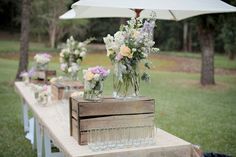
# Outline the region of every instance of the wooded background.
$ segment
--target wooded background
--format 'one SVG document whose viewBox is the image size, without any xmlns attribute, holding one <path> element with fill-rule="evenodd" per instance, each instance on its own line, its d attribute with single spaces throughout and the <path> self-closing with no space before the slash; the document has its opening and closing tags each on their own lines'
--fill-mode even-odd
<svg viewBox="0 0 236 157">
<path fill-rule="evenodd" d="M 21 29 L 21 41 L 22 43 L 19 67 L 18 74 L 23 70 L 27 69 L 27 64 L 28 60 L 26 51 L 28 51 L 26 44 L 28 40 L 42 42 L 53 48 L 55 48 L 68 37 L 72 35 L 78 40 L 82 41 L 90 37 L 96 37 L 95 43 L 103 43 L 102 38 L 108 34 L 114 34 L 119 28 L 120 24 L 124 24 L 127 19 L 117 18 L 95 19 L 65 20 L 59 20 L 59 16 L 66 12 L 76 0 L 38 0 L 0 0 L 0 16 L 1 20 L 0 27 L 1 32 L 8 32 L 11 34 L 19 34 Z M 234 60 L 236 51 L 236 13 L 228 13 L 226 14 L 218 14 L 204 15 L 191 18 L 179 22 L 173 21 L 168 21 L 156 20 L 157 27 L 155 29 L 154 39 L 157 47 L 158 47 L 163 51 L 180 51 L 197 53 L 202 52 L 202 68 L 201 83 L 202 85 L 215 84 L 214 77 L 214 52 L 227 55 L 230 60 Z M 227 3 L 236 6 L 236 0 L 223 0 Z M 27 38 L 28 30 L 30 39 Z M 27 21 L 28 15 L 30 19 Z M 26 28 L 30 26 L 30 30 Z"/>
<path fill-rule="evenodd" d="M 43 42 L 48 38 L 49 46 L 55 47 L 59 42 L 64 41 L 64 39 L 71 35 L 80 40 L 83 40 L 89 37 L 93 36 L 98 39 L 94 42 L 102 43 L 102 37 L 106 36 L 108 33 L 112 34 L 117 31 L 119 27 L 119 23 L 124 23 L 126 19 L 111 18 L 103 19 L 69 20 L 59 20 L 58 17 L 59 16 L 69 9 L 73 1 L 69 0 L 49 0 L 39 1 L 33 0 L 31 8 L 31 32 L 30 30 L 31 40 Z M 200 47 L 197 35 L 197 20 L 202 17 L 195 17 L 178 22 L 172 21 L 157 20 L 157 26 L 155 30 L 155 41 L 162 51 L 177 51 L 200 52 Z M 236 38 L 236 14 L 232 14 L 217 14 L 208 16 L 210 19 L 209 23 L 213 25 L 214 27 L 215 52 L 220 53 L 227 53 L 232 60 L 234 58 L 235 42 L 232 38 Z M 0 30 L 12 33 L 20 33 L 21 0 L 0 0 L 0 17 L 1 21 L 0 26 Z M 236 0 L 223 0 L 232 5 L 236 6 Z"/>
</svg>

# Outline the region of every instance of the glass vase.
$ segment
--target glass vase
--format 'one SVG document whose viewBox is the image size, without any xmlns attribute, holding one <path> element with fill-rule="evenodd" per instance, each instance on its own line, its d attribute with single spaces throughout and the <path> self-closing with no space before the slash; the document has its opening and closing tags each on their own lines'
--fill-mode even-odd
<svg viewBox="0 0 236 157">
<path fill-rule="evenodd" d="M 70 73 L 70 79 L 73 81 L 78 81 L 79 80 L 78 75 L 78 71 Z"/>
<path fill-rule="evenodd" d="M 43 64 L 39 64 L 39 62 L 36 67 L 37 69 L 43 71 L 48 70 L 48 63 Z"/>
<path fill-rule="evenodd" d="M 84 98 L 85 100 L 94 101 L 100 101 L 102 99 L 103 87 L 103 81 L 90 81 L 84 80 Z"/>
<path fill-rule="evenodd" d="M 139 68 L 138 64 L 133 65 L 133 66 L 121 64 L 122 63 L 116 63 L 114 64 L 113 81 L 113 97 L 119 99 L 124 99 L 137 98 L 139 95 L 140 79 Z"/>
<path fill-rule="evenodd" d="M 28 76 L 24 76 L 23 79 L 24 84 L 27 86 L 28 86 L 30 82 L 30 78 Z"/>
</svg>

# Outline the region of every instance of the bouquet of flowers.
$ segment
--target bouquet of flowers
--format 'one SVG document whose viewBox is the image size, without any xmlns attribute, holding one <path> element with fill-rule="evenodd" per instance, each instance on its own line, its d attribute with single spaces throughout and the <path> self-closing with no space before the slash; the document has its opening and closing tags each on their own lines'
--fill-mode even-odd
<svg viewBox="0 0 236 157">
<path fill-rule="evenodd" d="M 76 41 L 72 36 L 68 39 L 67 39 L 66 43 L 62 45 L 62 48 L 60 54 L 60 59 L 61 69 L 65 74 L 69 74 L 73 80 L 77 80 L 77 75 L 79 70 L 79 66 L 85 56 L 87 52 L 86 46 L 94 39 L 89 39 L 83 42 L 80 42 Z"/>
<path fill-rule="evenodd" d="M 36 68 L 39 70 L 46 70 L 48 68 L 48 64 L 51 60 L 51 58 L 52 56 L 46 53 L 41 53 L 43 54 L 36 54 L 34 57 L 35 63 L 36 61 Z"/>
<path fill-rule="evenodd" d="M 110 59 L 114 67 L 114 77 L 113 81 L 114 91 L 113 95 L 116 97 L 131 97 L 139 95 L 139 91 L 140 79 L 147 81 L 149 80 L 149 76 L 145 71 L 141 76 L 139 73 L 139 63 L 142 61 L 146 69 L 150 69 L 150 62 L 147 58 L 150 53 L 155 53 L 159 51 L 159 49 L 154 47 L 155 42 L 153 40 L 153 30 L 155 26 L 155 20 L 148 20 L 144 21 L 141 19 L 134 19 L 134 18 L 127 22 L 127 25 L 120 27 L 120 31 L 116 32 L 113 36 L 109 35 L 106 37 L 104 39 L 107 51 L 107 55 Z"/>
<path fill-rule="evenodd" d="M 48 99 L 50 94 L 50 91 L 47 85 L 41 86 L 33 84 L 32 86 L 33 92 L 34 90 L 34 95 L 37 102 L 38 103 L 42 105 L 46 105 L 48 103 Z"/>
<path fill-rule="evenodd" d="M 111 71 L 99 66 L 95 66 L 97 67 L 88 68 L 88 69 L 83 71 L 84 77 L 84 99 L 91 100 L 99 100 L 101 97 L 103 90 L 103 82 L 108 75 L 109 75 L 110 72 Z"/>
<path fill-rule="evenodd" d="M 20 76 L 25 84 L 26 85 L 28 85 L 30 83 L 30 79 L 32 79 L 32 78 L 35 74 L 35 68 L 33 67 L 27 72 L 25 71 L 21 72 Z"/>
</svg>

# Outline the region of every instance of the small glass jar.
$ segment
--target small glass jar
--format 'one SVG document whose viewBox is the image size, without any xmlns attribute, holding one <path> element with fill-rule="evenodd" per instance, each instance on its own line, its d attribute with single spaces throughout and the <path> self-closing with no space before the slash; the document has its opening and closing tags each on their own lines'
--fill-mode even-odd
<svg viewBox="0 0 236 157">
<path fill-rule="evenodd" d="M 30 81 L 29 77 L 28 76 L 24 76 L 23 79 L 23 81 L 26 86 L 29 85 Z"/>
<path fill-rule="evenodd" d="M 84 80 L 84 98 L 85 100 L 96 101 L 100 101 L 102 99 L 103 87 L 103 81 L 90 81 Z"/>
<path fill-rule="evenodd" d="M 36 99 L 39 105 L 46 106 L 48 102 L 48 98 L 49 98 L 47 94 L 45 94 L 39 93 L 38 98 Z"/>
<path fill-rule="evenodd" d="M 38 62 L 37 67 L 38 68 L 36 69 L 41 70 L 43 71 L 48 70 L 48 63 L 43 64 L 39 64 Z"/>
</svg>

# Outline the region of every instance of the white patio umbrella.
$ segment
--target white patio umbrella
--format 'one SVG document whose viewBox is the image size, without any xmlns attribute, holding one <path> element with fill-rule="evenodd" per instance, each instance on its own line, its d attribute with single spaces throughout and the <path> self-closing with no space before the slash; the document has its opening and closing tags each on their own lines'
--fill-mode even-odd
<svg viewBox="0 0 236 157">
<path fill-rule="evenodd" d="M 72 5 L 72 9 L 67 12 L 60 17 L 60 19 L 88 18 L 95 18 L 118 17 L 127 17 L 127 18 L 139 16 L 143 18 L 150 18 L 152 12 L 155 12 L 157 19 L 168 20 L 176 20 L 176 21 L 185 19 L 191 17 L 204 14 L 217 13 L 236 12 L 236 7 L 230 5 L 220 0 L 80 0 Z"/>
</svg>

